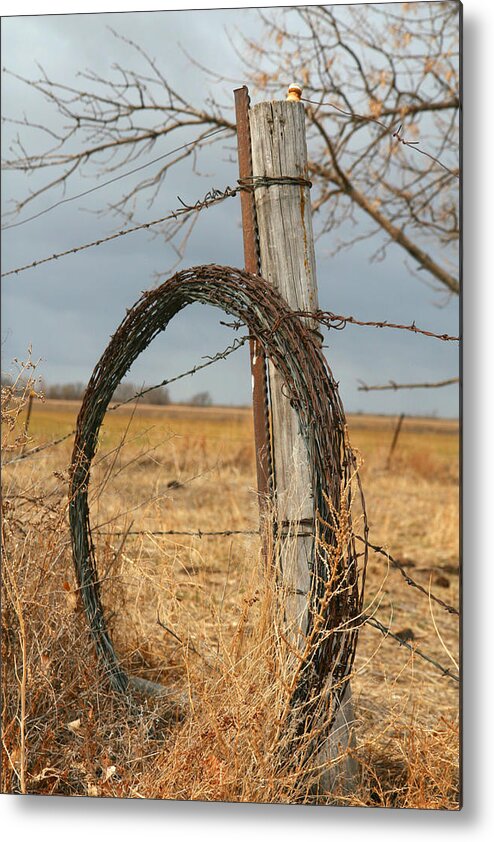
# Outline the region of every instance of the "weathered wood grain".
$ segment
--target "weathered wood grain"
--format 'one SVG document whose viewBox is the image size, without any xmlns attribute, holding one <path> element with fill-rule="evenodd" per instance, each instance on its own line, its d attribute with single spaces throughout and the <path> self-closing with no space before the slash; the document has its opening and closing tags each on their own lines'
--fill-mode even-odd
<svg viewBox="0 0 494 842">
<path fill-rule="evenodd" d="M 292 645 L 302 652 L 307 624 L 307 596 L 310 582 L 309 565 L 314 540 L 307 525 L 315 516 L 312 494 L 311 468 L 295 412 L 290 405 L 281 375 L 270 364 L 269 381 L 272 421 L 277 523 L 293 524 L 285 530 L 296 534 L 292 537 L 287 536 L 284 543 L 282 579 L 287 592 L 286 621 Z M 255 198 L 262 272 L 263 277 L 271 282 L 294 310 L 313 311 L 319 309 L 309 184 L 291 184 L 256 185 Z M 302 102 L 261 102 L 250 109 L 250 126 L 254 177 L 291 177 L 308 180 L 305 114 Z M 334 759 L 352 743 L 353 707 L 349 685 L 328 740 L 318 759 Z M 320 783 L 320 789 L 327 794 L 336 787 L 350 792 L 356 784 L 357 765 L 349 756 L 333 766 L 330 774 L 324 776 Z M 308 326 L 316 330 L 318 325 L 307 318 Z"/>
</svg>

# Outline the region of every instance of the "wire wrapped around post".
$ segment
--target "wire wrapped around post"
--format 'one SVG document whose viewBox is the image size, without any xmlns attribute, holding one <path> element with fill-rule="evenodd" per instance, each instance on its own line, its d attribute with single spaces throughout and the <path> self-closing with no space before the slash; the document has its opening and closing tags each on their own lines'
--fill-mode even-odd
<svg viewBox="0 0 494 842">
<path fill-rule="evenodd" d="M 308 638 L 312 636 L 313 644 L 308 650 L 292 694 L 293 704 L 306 715 L 330 676 L 334 711 L 351 672 L 361 618 L 367 549 L 361 554 L 360 569 L 353 533 L 346 537 L 342 550 L 337 518 L 342 505 L 349 511 L 352 481 L 358 474 L 354 455 L 348 443 L 345 418 L 336 383 L 318 343 L 298 315 L 292 312 L 277 291 L 263 278 L 231 267 L 206 265 L 180 271 L 157 288 L 145 293 L 127 313 L 95 368 L 87 388 L 79 414 L 72 459 L 69 506 L 73 556 L 79 589 L 98 652 L 115 690 L 126 692 L 129 680 L 121 666 L 108 632 L 101 600 L 96 555 L 91 533 L 88 493 L 92 461 L 95 454 L 100 428 L 115 389 L 138 356 L 184 307 L 195 302 L 216 306 L 246 324 L 250 334 L 260 342 L 267 355 L 283 376 L 287 394 L 297 414 L 311 464 L 314 511 L 314 538 L 312 556 L 309 560 L 310 577 Z M 365 507 L 362 499 L 365 530 Z"/>
</svg>

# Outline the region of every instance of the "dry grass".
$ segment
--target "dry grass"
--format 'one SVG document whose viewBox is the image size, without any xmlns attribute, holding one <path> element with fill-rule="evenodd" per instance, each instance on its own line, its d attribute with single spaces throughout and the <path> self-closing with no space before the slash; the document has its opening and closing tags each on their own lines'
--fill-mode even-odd
<svg viewBox="0 0 494 842">
<path fill-rule="evenodd" d="M 3 690 L 2 791 L 122 797 L 304 803 L 314 802 L 311 774 L 280 764 L 278 750 L 287 690 L 286 651 L 277 632 L 280 626 L 279 592 L 265 573 L 256 536 L 199 537 L 150 535 L 155 530 L 249 530 L 258 528 L 251 415 L 248 410 L 140 407 L 132 417 L 130 408 L 107 414 L 92 480 L 91 506 L 104 603 L 113 640 L 127 671 L 166 686 L 167 695 L 124 699 L 110 693 L 97 664 L 74 584 L 67 516 L 67 473 L 71 440 L 3 469 L 3 521 L 2 684 Z M 458 809 L 458 686 L 411 652 L 366 625 L 361 631 L 352 684 L 357 720 L 355 753 L 363 770 L 359 789 L 346 804 Z M 387 546 L 415 579 L 450 603 L 458 605 L 458 437 L 455 423 L 405 419 L 390 471 L 384 468 L 393 432 L 393 420 L 358 416 L 349 420 L 351 439 L 362 455 L 364 482 L 373 543 Z M 459 660 L 457 619 L 407 586 L 381 555 L 371 555 L 366 588 L 366 608 L 396 633 L 409 629 L 409 641 L 448 667 Z M 77 407 L 71 403 L 34 401 L 28 447 L 67 433 L 74 425 Z M 14 457 L 22 449 L 24 408 L 7 389 L 3 403 L 4 461 Z"/>
</svg>

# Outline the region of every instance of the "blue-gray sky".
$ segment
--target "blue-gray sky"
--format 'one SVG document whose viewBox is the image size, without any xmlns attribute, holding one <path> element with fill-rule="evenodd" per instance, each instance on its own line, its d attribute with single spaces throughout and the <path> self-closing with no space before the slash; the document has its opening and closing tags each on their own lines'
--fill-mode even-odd
<svg viewBox="0 0 494 842">
<path fill-rule="evenodd" d="M 33 359 L 41 359 L 38 372 L 49 383 L 88 380 L 113 331 L 143 290 L 155 284 L 154 272 L 168 273 L 177 260 L 171 246 L 143 231 L 2 280 L 2 369 L 8 371 L 12 357 L 24 358 L 31 344 Z M 36 77 L 40 63 L 51 78 L 71 84 L 80 70 L 90 69 L 105 75 L 115 61 L 128 66 L 138 62 L 128 47 L 113 38 L 108 27 L 138 42 L 155 56 L 168 77 L 187 94 L 208 90 L 208 83 L 198 69 L 192 69 L 180 49 L 180 44 L 206 65 L 243 83 L 241 63 L 225 32 L 240 27 L 255 36 L 260 28 L 255 9 L 11 17 L 2 19 L 2 66 L 22 75 Z M 405 333 L 348 326 L 344 331 L 329 332 L 327 355 L 348 412 L 359 411 L 457 416 L 459 391 L 456 386 L 434 390 L 364 393 L 357 390 L 359 379 L 367 383 L 440 381 L 458 374 L 457 346 Z M 437 292 L 410 272 L 401 248 L 391 245 L 384 261 L 374 264 L 368 260 L 377 245 L 364 242 L 335 256 L 329 256 L 334 244 L 328 234 L 315 243 L 321 308 L 362 318 L 416 323 L 438 332 L 458 333 L 458 300 Z M 2 271 L 112 233 L 119 225 L 113 216 L 91 214 L 119 195 L 122 182 L 54 210 L 27 225 L 5 231 L 2 238 Z M 194 365 L 203 356 L 229 345 L 232 333 L 219 325 L 221 312 L 195 305 L 183 312 L 138 360 L 128 376 L 136 383 L 156 383 Z M 238 197 L 201 213 L 180 267 L 213 262 L 243 266 L 243 252 Z M 153 219 L 178 206 L 177 195 L 192 202 L 212 188 L 234 183 L 237 176 L 236 163 L 229 161 L 231 142 L 213 147 L 201 161 L 201 176 L 192 172 L 189 160 L 171 174 L 153 207 L 140 213 L 140 218 Z M 247 354 L 240 351 L 225 361 L 171 387 L 172 398 L 179 401 L 207 388 L 217 403 L 244 404 L 250 401 L 250 377 Z M 24 112 L 32 121 L 49 126 L 54 111 L 37 95 L 6 74 L 2 80 L 2 115 L 21 119 Z M 5 173 L 2 185 L 2 202 L 21 197 L 38 181 L 18 174 Z M 148 160 L 189 139 L 186 131 L 178 138 L 163 139 L 148 156 Z M 61 196 L 46 194 L 24 212 L 23 217 L 42 209 Z M 68 183 L 67 196 L 99 183 L 86 178 Z M 6 153 L 10 129 L 4 126 L 2 144 Z"/>
</svg>

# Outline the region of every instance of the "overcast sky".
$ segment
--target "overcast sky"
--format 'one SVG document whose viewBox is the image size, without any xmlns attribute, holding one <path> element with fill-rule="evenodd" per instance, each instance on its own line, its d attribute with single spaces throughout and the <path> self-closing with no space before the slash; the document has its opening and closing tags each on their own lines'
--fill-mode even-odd
<svg viewBox="0 0 494 842">
<path fill-rule="evenodd" d="M 2 370 L 10 370 L 13 357 L 24 358 L 31 344 L 33 358 L 41 360 L 38 373 L 49 383 L 87 380 L 125 312 L 155 280 L 154 272 L 169 273 L 177 258 L 171 246 L 143 231 L 2 280 Z M 226 34 L 238 27 L 255 36 L 260 30 L 256 9 L 10 17 L 2 19 L 2 66 L 27 77 L 37 77 L 40 63 L 51 78 L 71 84 L 80 70 L 91 69 L 105 76 L 116 61 L 128 67 L 138 63 L 130 48 L 110 35 L 109 26 L 145 47 L 158 61 L 166 76 L 188 95 L 207 94 L 208 84 L 199 70 L 190 67 L 179 45 L 209 67 L 243 83 L 240 61 Z M 458 374 L 457 350 L 455 345 L 400 332 L 351 327 L 329 333 L 326 352 L 348 412 L 359 411 L 458 416 L 458 387 L 433 390 L 365 393 L 357 391 L 359 379 L 367 383 L 440 381 Z M 408 270 L 402 250 L 392 245 L 383 263 L 368 262 L 374 249 L 364 242 L 334 257 L 329 256 L 332 244 L 328 235 L 315 243 L 321 308 L 366 319 L 416 323 L 437 332 L 458 333 L 458 300 L 437 293 Z M 2 272 L 112 233 L 119 227 L 114 217 L 94 214 L 119 194 L 122 182 L 56 209 L 26 225 L 2 232 Z M 156 383 L 196 364 L 202 356 L 226 347 L 232 340 L 231 332 L 219 324 L 221 312 L 196 305 L 181 313 L 135 364 L 128 377 L 135 383 Z M 211 262 L 243 266 L 243 252 L 238 197 L 201 213 L 180 268 Z M 192 203 L 213 187 L 223 188 L 237 179 L 236 163 L 229 160 L 232 140 L 215 145 L 201 161 L 201 175 L 192 172 L 189 161 L 172 173 L 153 208 L 141 211 L 140 218 L 152 220 L 179 206 L 177 195 Z M 179 401 L 207 388 L 217 403 L 244 404 L 250 401 L 250 374 L 247 353 L 239 352 L 229 359 L 171 387 L 172 398 Z M 22 119 L 23 112 L 35 122 L 49 126 L 54 112 L 42 99 L 10 76 L 4 74 L 2 80 L 2 115 Z M 2 203 L 22 197 L 37 181 L 7 172 L 2 181 Z M 162 139 L 148 156 L 148 160 L 189 139 L 185 131 L 179 139 Z M 23 213 L 22 218 L 46 207 L 62 195 L 45 195 Z M 75 179 L 67 188 L 68 196 L 99 182 Z M 5 155 L 11 130 L 3 127 L 2 143 Z"/>
</svg>

